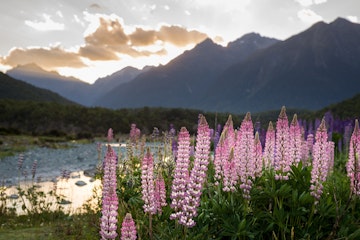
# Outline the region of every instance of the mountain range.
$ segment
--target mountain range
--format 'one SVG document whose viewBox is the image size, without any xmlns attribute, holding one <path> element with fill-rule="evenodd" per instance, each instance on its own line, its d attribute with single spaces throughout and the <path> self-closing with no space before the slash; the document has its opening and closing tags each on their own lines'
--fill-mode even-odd
<svg viewBox="0 0 360 240">
<path fill-rule="evenodd" d="M 11 77 L 1 72 L 0 73 L 0 99 L 26 100 L 45 102 L 54 102 L 62 104 L 73 105 L 77 103 L 72 102 L 56 93 L 49 91 L 51 90 L 43 89 L 39 88 L 32 85 L 19 80 L 14 79 Z"/>
<path fill-rule="evenodd" d="M 306 30 L 283 41 L 264 37 L 254 33 L 247 34 L 223 47 L 207 39 L 190 50 L 186 51 L 165 65 L 140 69 L 129 67 L 125 68 L 90 85 L 74 78 L 66 78 L 54 72 L 47 72 L 33 65 L 19 66 L 7 72 L 9 76 L 37 86 L 49 89 L 71 100 L 87 106 L 101 106 L 111 108 L 127 108 L 148 106 L 153 107 L 173 107 L 201 109 L 210 111 L 243 113 L 247 111 L 256 112 L 277 109 L 284 105 L 290 108 L 299 108 L 311 110 L 316 110 L 351 97 L 360 92 L 360 25 L 339 18 L 330 23 L 318 22 Z"/>
</svg>

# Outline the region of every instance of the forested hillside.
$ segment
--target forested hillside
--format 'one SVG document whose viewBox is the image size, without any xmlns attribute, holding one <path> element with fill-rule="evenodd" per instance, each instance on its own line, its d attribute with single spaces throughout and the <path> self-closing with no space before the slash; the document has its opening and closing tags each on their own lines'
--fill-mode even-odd
<svg viewBox="0 0 360 240">
<path fill-rule="evenodd" d="M 215 128 L 216 124 L 224 124 L 230 113 L 218 113 L 176 108 L 172 109 L 162 108 L 151 108 L 147 107 L 135 109 L 126 109 L 114 110 L 98 107 L 90 108 L 77 105 L 65 105 L 56 103 L 8 100 L 0 100 L 0 107 L 1 111 L 0 120 L 0 132 L 3 134 L 19 134 L 46 135 L 68 136 L 72 138 L 103 136 L 107 133 L 108 128 L 113 128 L 116 135 L 120 133 L 125 134 L 129 132 L 131 123 L 135 123 L 140 130 L 144 133 L 151 133 L 156 126 L 161 131 L 167 131 L 172 123 L 177 131 L 184 125 L 191 133 L 195 133 L 197 125 L 197 117 L 200 113 L 205 115 L 211 128 Z M 276 121 L 280 108 L 276 110 L 264 113 L 255 113 L 251 115 L 254 122 L 259 122 L 266 127 L 269 121 Z M 309 112 L 288 109 L 289 116 L 297 113 L 299 117 L 309 117 Z M 244 116 L 232 114 L 235 126 L 239 126 Z"/>
<path fill-rule="evenodd" d="M 10 99 L 23 100 L 42 101 L 57 102 L 63 104 L 76 104 L 62 97 L 58 94 L 48 90 L 35 87 L 29 84 L 19 80 L 17 80 L 1 72 L 0 73 L 0 99 Z"/>
</svg>

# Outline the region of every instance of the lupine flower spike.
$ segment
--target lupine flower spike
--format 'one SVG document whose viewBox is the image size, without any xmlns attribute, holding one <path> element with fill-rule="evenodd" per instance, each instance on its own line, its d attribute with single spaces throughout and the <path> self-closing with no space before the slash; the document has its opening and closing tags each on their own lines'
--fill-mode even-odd
<svg viewBox="0 0 360 240">
<path fill-rule="evenodd" d="M 153 167 L 153 157 L 150 151 L 150 149 L 147 149 L 147 151 L 143 159 L 142 164 L 141 182 L 142 188 L 142 198 L 144 202 L 143 208 L 145 213 L 154 214 L 156 213 L 155 194 L 154 178 Z"/>
<path fill-rule="evenodd" d="M 346 166 L 347 174 L 350 179 L 350 186 L 352 191 L 355 195 L 360 196 L 360 163 L 359 159 L 360 153 L 360 132 L 359 123 L 357 119 L 355 121 L 355 126 L 349 142 L 349 153 L 348 160 Z"/>
<path fill-rule="evenodd" d="M 210 130 L 207 122 L 204 116 L 201 115 L 199 121 L 197 134 L 196 141 L 196 147 L 195 154 L 194 165 L 191 171 L 186 193 L 185 201 L 184 202 L 182 215 L 180 216 L 179 223 L 187 227 L 192 227 L 196 224 L 193 218 L 197 216 L 197 209 L 200 204 L 200 199 L 202 192 L 203 185 L 206 179 L 206 174 L 209 161 L 210 145 Z"/>
<path fill-rule="evenodd" d="M 178 144 L 177 159 L 174 172 L 171 194 L 170 197 L 172 201 L 170 206 L 175 212 L 170 215 L 170 219 L 174 219 L 178 218 L 181 214 L 182 210 L 183 202 L 185 198 L 186 188 L 189 178 L 190 151 L 190 135 L 186 128 L 182 127 L 178 135 Z"/>
<path fill-rule="evenodd" d="M 275 130 L 271 121 L 270 120 L 266 134 L 265 146 L 264 151 L 264 167 L 265 169 L 269 169 L 273 167 L 274 166 L 275 150 Z"/>
<path fill-rule="evenodd" d="M 279 115 L 276 126 L 275 158 L 274 163 L 274 170 L 276 171 L 275 178 L 277 180 L 288 180 L 288 175 L 290 170 L 289 151 L 289 126 L 288 119 L 286 113 L 286 108 L 283 106 Z"/>
<path fill-rule="evenodd" d="M 253 132 L 254 132 L 253 124 L 252 122 L 250 113 L 248 112 L 245 117 L 241 124 L 240 129 L 238 132 L 235 149 L 236 153 L 236 158 L 239 158 L 238 174 L 240 177 L 241 184 L 240 187 L 243 191 L 243 196 L 246 200 L 250 198 L 250 191 L 252 187 L 252 183 L 255 176 L 255 165 L 254 136 Z"/>
<path fill-rule="evenodd" d="M 311 194 L 315 199 L 315 204 L 317 204 L 320 198 L 323 191 L 323 184 L 326 180 L 328 172 L 329 164 L 329 159 L 331 159 L 329 152 L 332 152 L 329 148 L 330 145 L 327 140 L 328 139 L 327 128 L 326 130 L 325 120 L 323 119 L 321 123 L 316 132 L 315 139 L 316 140 L 313 149 L 313 167 L 311 173 L 311 186 L 310 188 Z"/>
<path fill-rule="evenodd" d="M 301 129 L 297 119 L 297 114 L 294 114 L 294 116 L 290 125 L 289 132 L 289 160 L 290 165 L 298 165 L 301 159 L 302 151 L 302 140 Z"/>
<path fill-rule="evenodd" d="M 121 240 L 135 240 L 137 239 L 137 235 L 136 228 L 134 221 L 131 214 L 129 213 L 127 213 L 122 223 L 121 232 Z"/>
<path fill-rule="evenodd" d="M 116 164 L 117 160 L 116 154 L 109 144 L 108 146 L 107 153 L 106 152 L 104 163 L 103 189 L 102 192 L 102 213 L 100 227 L 100 231 L 101 239 L 115 239 L 118 235 L 116 231 L 117 229 L 118 202 L 118 198 L 116 192 L 117 181 L 116 174 Z"/>
</svg>

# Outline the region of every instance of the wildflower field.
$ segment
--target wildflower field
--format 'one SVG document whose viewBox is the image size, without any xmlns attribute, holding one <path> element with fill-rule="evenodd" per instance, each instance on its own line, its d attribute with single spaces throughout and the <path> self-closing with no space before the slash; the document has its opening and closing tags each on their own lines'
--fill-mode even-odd
<svg viewBox="0 0 360 240">
<path fill-rule="evenodd" d="M 360 146 L 360 131 L 357 119 L 340 126 L 327 116 L 320 120 L 309 123 L 299 120 L 296 113 L 289 122 L 285 107 L 283 107 L 276 122 L 270 122 L 265 129 L 252 121 L 250 113 L 246 114 L 239 126 L 234 126 L 231 115 L 223 125 L 219 124 L 215 129 L 211 129 L 203 115 L 198 115 L 197 132 L 193 137 L 185 127 L 178 129 L 173 128 L 161 134 L 156 127 L 151 135 L 145 136 L 133 123 L 126 145 L 126 152 L 119 151 L 114 145 L 113 129 L 109 129 L 105 146 L 98 149 L 100 162 L 98 168 L 97 178 L 101 179 L 101 191 L 94 191 L 94 195 L 83 207 L 82 211 L 72 214 L 65 213 L 60 206 L 54 210 L 46 207 L 46 195 L 51 194 L 61 202 L 61 197 L 54 192 L 46 193 L 40 192 L 35 187 L 19 193 L 23 197 L 29 199 L 34 208 L 29 208 L 26 215 L 17 216 L 6 204 L 7 199 L 2 195 L 0 204 L 1 222 L 0 236 L 4 229 L 24 230 L 25 228 L 39 230 L 43 239 L 360 239 L 360 166 L 359 162 Z"/>
</svg>

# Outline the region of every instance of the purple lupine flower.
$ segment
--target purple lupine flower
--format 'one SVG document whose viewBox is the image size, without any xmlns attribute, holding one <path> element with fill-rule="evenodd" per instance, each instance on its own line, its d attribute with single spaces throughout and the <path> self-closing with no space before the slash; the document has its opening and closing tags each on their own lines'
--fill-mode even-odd
<svg viewBox="0 0 360 240">
<path fill-rule="evenodd" d="M 275 149 L 274 170 L 276 171 L 275 178 L 277 180 L 288 180 L 288 175 L 290 170 L 289 151 L 289 126 L 288 119 L 286 113 L 286 108 L 283 106 L 279 115 L 276 126 L 276 136 Z"/>
<path fill-rule="evenodd" d="M 209 127 L 205 117 L 201 114 L 199 121 L 197 134 L 196 141 L 196 146 L 194 164 L 190 174 L 185 197 L 184 202 L 182 214 L 179 219 L 179 223 L 187 227 L 192 227 L 196 224 L 193 218 L 197 216 L 197 209 L 200 204 L 200 199 L 202 192 L 203 185 L 206 180 L 206 174 L 209 161 L 210 146 Z"/>
<path fill-rule="evenodd" d="M 137 238 L 137 233 L 135 223 L 132 217 L 131 213 L 127 213 L 122 223 L 121 232 L 121 240 L 136 240 Z"/>
<path fill-rule="evenodd" d="M 264 168 L 267 169 L 268 169 L 274 166 L 275 150 L 275 131 L 272 123 L 270 120 L 266 134 L 265 146 L 264 151 Z"/>
<path fill-rule="evenodd" d="M 165 182 L 160 172 L 155 182 L 155 199 L 156 209 L 159 214 L 163 213 L 162 212 L 162 207 L 166 206 L 167 205 L 166 200 L 166 195 Z"/>
<path fill-rule="evenodd" d="M 117 183 L 116 170 L 116 159 L 117 157 L 115 152 L 109 144 L 107 150 L 105 157 L 104 164 L 104 169 L 102 197 L 102 215 L 100 221 L 101 221 L 100 226 L 100 234 L 102 239 L 115 239 L 118 235 L 116 231 L 117 229 L 118 202 L 118 198 L 116 192 Z"/>
<path fill-rule="evenodd" d="M 143 208 L 145 213 L 153 214 L 157 214 L 156 213 L 155 190 L 153 172 L 153 157 L 150 151 L 150 149 L 147 149 L 147 151 L 143 159 L 142 164 L 141 180 L 142 190 L 142 198 L 144 202 Z"/>
<path fill-rule="evenodd" d="M 71 172 L 69 170 L 63 169 L 61 172 L 61 178 L 65 179 L 66 181 L 69 180 Z"/>
<path fill-rule="evenodd" d="M 297 114 L 294 114 L 292 121 L 289 128 L 289 157 L 290 165 L 298 165 L 302 157 L 302 142 L 301 129 L 298 122 L 297 118 Z"/>
<path fill-rule="evenodd" d="M 218 124 L 216 130 L 214 134 L 214 145 L 215 155 L 216 153 L 217 145 L 219 142 L 222 129 L 222 128 L 221 124 Z"/>
<path fill-rule="evenodd" d="M 355 126 L 349 142 L 349 151 L 348 160 L 346 165 L 347 175 L 350 179 L 350 186 L 351 190 L 355 195 L 360 196 L 360 163 L 359 159 L 360 153 L 360 132 L 359 123 L 357 119 L 355 121 Z"/>
<path fill-rule="evenodd" d="M 236 156 L 239 160 L 237 170 L 238 168 L 238 175 L 240 176 L 240 180 L 241 184 L 240 187 L 243 191 L 243 196 L 246 200 L 250 198 L 250 191 L 252 187 L 252 182 L 255 177 L 255 170 L 256 166 L 255 165 L 254 136 L 253 132 L 254 132 L 253 124 L 252 122 L 250 113 L 248 112 L 244 118 L 242 122 L 237 136 L 235 148 Z"/>
<path fill-rule="evenodd" d="M 170 205 L 175 212 L 170 215 L 170 219 L 175 219 L 179 217 L 181 213 L 184 199 L 185 199 L 186 189 L 189 178 L 190 151 L 190 135 L 186 128 L 182 127 L 179 133 L 178 138 L 178 144 L 177 159 L 174 172 L 172 187 L 171 193 L 170 197 L 172 201 Z"/>
<path fill-rule="evenodd" d="M 24 157 L 25 156 L 21 153 L 20 155 L 19 153 L 18 160 L 18 170 L 21 171 L 23 167 Z"/>
<path fill-rule="evenodd" d="M 311 173 L 311 182 L 310 180 L 311 185 L 310 189 L 311 193 L 310 193 L 315 199 L 315 204 L 317 204 L 321 196 L 323 189 L 323 184 L 326 180 L 328 172 L 330 155 L 329 154 L 329 144 L 327 140 L 328 139 L 327 130 L 325 124 L 325 120 L 323 119 L 316 132 L 315 139 L 316 140 L 313 149 L 313 161 L 312 163 L 313 167 Z"/>
<path fill-rule="evenodd" d="M 347 150 L 349 147 L 351 136 L 352 136 L 353 128 L 350 122 L 349 124 L 347 124 L 344 128 L 344 132 L 343 137 L 345 150 Z"/>
<path fill-rule="evenodd" d="M 255 133 L 254 148 L 254 153 L 255 171 L 255 176 L 257 177 L 261 176 L 263 165 L 263 156 L 262 147 L 259 136 L 259 132 L 257 132 Z"/>
<path fill-rule="evenodd" d="M 113 132 L 112 128 L 109 128 L 108 130 L 107 139 L 108 143 L 111 143 L 113 140 Z"/>
</svg>

